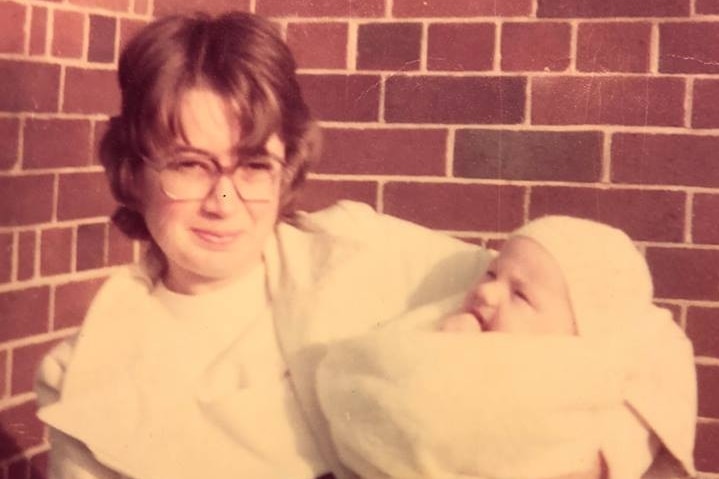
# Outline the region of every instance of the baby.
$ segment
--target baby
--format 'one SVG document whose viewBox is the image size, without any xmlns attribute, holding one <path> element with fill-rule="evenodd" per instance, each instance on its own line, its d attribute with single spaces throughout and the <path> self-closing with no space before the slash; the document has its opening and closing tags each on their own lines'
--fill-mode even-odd
<svg viewBox="0 0 719 479">
<path fill-rule="evenodd" d="M 341 457 L 365 477 L 447 477 L 540 478 L 596 469 L 600 450 L 610 479 L 638 479 L 652 466 L 652 479 L 693 475 L 692 453 L 696 402 L 694 372 L 671 369 L 692 353 L 688 341 L 667 315 L 652 305 L 652 282 L 646 262 L 625 233 L 606 225 L 576 218 L 552 216 L 536 220 L 515 231 L 466 297 L 460 312 L 446 315 L 433 327 L 445 332 L 482 333 L 441 335 L 413 330 L 447 305 L 431 305 L 397 321 L 397 327 L 331 347 L 317 375 L 321 402 Z"/>
</svg>

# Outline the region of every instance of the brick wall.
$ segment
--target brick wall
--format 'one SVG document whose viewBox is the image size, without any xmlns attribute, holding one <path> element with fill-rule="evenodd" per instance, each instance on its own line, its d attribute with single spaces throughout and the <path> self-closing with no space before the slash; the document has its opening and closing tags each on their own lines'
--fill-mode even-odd
<svg viewBox="0 0 719 479">
<path fill-rule="evenodd" d="M 380 209 L 479 243 L 495 245 L 506 233 L 528 219 L 547 213 L 579 214 L 621 226 L 644 247 L 655 277 L 657 294 L 694 341 L 699 375 L 700 415 L 695 459 L 703 477 L 719 477 L 719 264 L 719 3 L 715 0 L 327 0 L 0 0 L 0 479 L 43 478 L 47 449 L 43 428 L 35 421 L 31 377 L 40 355 L 78 326 L 90 298 L 113 266 L 132 260 L 137 249 L 107 223 L 112 206 L 94 151 L 108 116 L 117 110 L 118 96 L 113 77 L 119 49 L 135 29 L 153 17 L 183 8 L 244 9 L 275 17 L 297 56 L 308 101 L 325 128 L 325 154 L 311 181 L 305 205 L 313 210 L 343 196 L 364 201 Z"/>
</svg>

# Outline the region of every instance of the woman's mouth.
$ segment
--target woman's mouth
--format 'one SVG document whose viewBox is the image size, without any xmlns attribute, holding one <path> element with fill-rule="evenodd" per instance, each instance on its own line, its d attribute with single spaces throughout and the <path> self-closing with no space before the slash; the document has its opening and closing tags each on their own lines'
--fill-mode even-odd
<svg viewBox="0 0 719 479">
<path fill-rule="evenodd" d="M 240 232 L 234 231 L 223 232 L 192 228 L 193 233 L 201 240 L 207 244 L 219 246 L 225 246 L 230 244 L 240 236 Z"/>
</svg>

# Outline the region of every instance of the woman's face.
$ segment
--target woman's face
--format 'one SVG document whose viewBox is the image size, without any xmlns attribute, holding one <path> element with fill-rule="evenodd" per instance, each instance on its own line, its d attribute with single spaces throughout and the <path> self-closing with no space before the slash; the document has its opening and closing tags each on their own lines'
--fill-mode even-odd
<svg viewBox="0 0 719 479">
<path fill-rule="evenodd" d="M 280 182 L 273 184 L 265 201 L 246 202 L 239 195 L 229 174 L 222 175 L 208 194 L 202 199 L 183 200 L 171 199 L 162 189 L 158 170 L 145 166 L 140 194 L 143 199 L 143 214 L 151 235 L 166 257 L 168 267 L 164 280 L 168 288 L 182 293 L 193 294 L 214 289 L 241 276 L 261 261 L 262 249 L 271 233 L 278 217 Z M 214 159 L 221 167 L 227 169 L 238 163 L 237 153 L 243 144 L 237 119 L 233 117 L 225 101 L 210 89 L 195 87 L 183 95 L 180 107 L 180 117 L 187 141 L 179 139 L 176 148 Z M 285 146 L 275 133 L 267 140 L 265 151 L 280 160 L 285 160 Z M 159 158 L 160 163 L 170 159 Z"/>
</svg>

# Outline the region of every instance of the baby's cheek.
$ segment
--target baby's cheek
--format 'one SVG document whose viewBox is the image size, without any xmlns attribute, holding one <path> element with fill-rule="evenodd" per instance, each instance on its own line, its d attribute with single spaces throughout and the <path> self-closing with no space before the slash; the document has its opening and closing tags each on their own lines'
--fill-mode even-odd
<svg viewBox="0 0 719 479">
<path fill-rule="evenodd" d="M 474 315 L 464 312 L 466 313 L 459 313 L 446 317 L 441 320 L 439 330 L 445 332 L 470 333 L 478 333 L 482 332 L 480 324 L 477 320 Z"/>
</svg>

